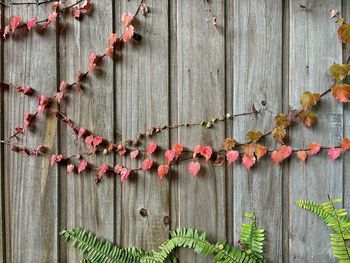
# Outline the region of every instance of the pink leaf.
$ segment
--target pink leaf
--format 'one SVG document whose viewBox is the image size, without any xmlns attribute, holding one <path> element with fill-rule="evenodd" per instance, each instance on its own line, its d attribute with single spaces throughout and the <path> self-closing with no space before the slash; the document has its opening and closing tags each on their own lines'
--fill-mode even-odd
<svg viewBox="0 0 350 263">
<path fill-rule="evenodd" d="M 59 90 L 62 91 L 63 91 L 67 89 L 68 85 L 65 81 L 63 81 L 60 83 Z"/>
<path fill-rule="evenodd" d="M 135 16 L 131 13 L 123 13 L 121 19 L 121 21 L 124 26 L 128 26 L 133 19 L 134 17 Z"/>
<path fill-rule="evenodd" d="M 271 153 L 271 157 L 272 159 L 276 166 L 277 165 L 281 162 L 282 162 L 283 158 L 282 154 L 280 153 L 281 152 L 276 150 Z"/>
<path fill-rule="evenodd" d="M 50 165 L 51 167 L 56 164 L 57 160 L 57 155 L 53 155 L 55 154 L 51 155 L 50 160 Z"/>
<path fill-rule="evenodd" d="M 90 71 L 96 64 L 95 63 L 98 58 L 98 57 L 97 53 L 93 52 L 91 52 L 89 58 L 89 67 Z"/>
<path fill-rule="evenodd" d="M 78 134 L 78 140 L 85 134 L 86 130 L 85 128 L 80 128 Z M 92 143 L 88 144 L 91 145 L 91 144 Z"/>
<path fill-rule="evenodd" d="M 122 168 L 120 174 L 121 174 L 121 178 L 120 178 L 122 183 L 126 181 L 128 178 L 131 172 L 132 171 L 126 168 Z"/>
<path fill-rule="evenodd" d="M 14 31 L 17 27 L 19 24 L 21 20 L 21 17 L 19 16 L 15 17 L 17 16 L 12 16 L 14 17 L 11 17 L 10 23 L 11 31 L 14 32 Z"/>
<path fill-rule="evenodd" d="M 175 152 L 176 159 L 178 158 L 183 151 L 183 146 L 180 144 L 173 144 L 172 146 L 172 150 L 176 151 Z"/>
<path fill-rule="evenodd" d="M 318 143 L 311 142 L 309 145 L 309 149 L 308 154 L 311 156 L 315 155 L 319 152 L 321 148 L 320 144 L 316 144 Z"/>
<path fill-rule="evenodd" d="M 134 150 L 130 152 L 130 156 L 131 158 L 135 158 L 139 155 L 139 151 L 138 150 Z"/>
<path fill-rule="evenodd" d="M 194 152 L 193 157 L 194 159 L 197 155 L 198 154 L 204 157 L 205 157 L 206 161 L 208 161 L 211 157 L 212 153 L 212 149 L 211 146 L 207 145 L 209 146 L 204 146 L 196 145 L 194 149 Z"/>
<path fill-rule="evenodd" d="M 169 166 L 167 165 L 160 165 L 158 168 L 158 174 L 160 178 L 160 180 L 162 180 L 164 176 L 168 173 L 169 169 Z"/>
<path fill-rule="evenodd" d="M 71 14 L 73 17 L 77 19 L 80 18 L 81 12 L 80 8 L 77 6 L 75 6 L 71 8 Z"/>
<path fill-rule="evenodd" d="M 105 174 L 106 174 L 107 171 L 109 167 L 108 164 L 103 164 L 99 167 L 98 174 L 98 179 L 99 179 Z"/>
<path fill-rule="evenodd" d="M 43 27 L 42 26 L 41 30 L 47 29 L 47 27 L 51 25 L 51 23 L 57 19 L 57 13 L 55 12 L 51 13 L 48 13 L 47 21 Z"/>
<path fill-rule="evenodd" d="M 37 17 L 36 16 L 34 17 L 27 22 L 27 27 L 28 31 L 30 31 L 32 27 L 36 25 L 37 21 Z"/>
<path fill-rule="evenodd" d="M 35 92 L 34 91 L 30 86 L 26 86 L 23 91 L 23 94 L 30 96 L 31 95 Z"/>
<path fill-rule="evenodd" d="M 5 28 L 3 34 L 4 39 L 6 39 L 7 34 L 10 32 L 10 27 L 9 26 L 5 26 Z"/>
<path fill-rule="evenodd" d="M 55 3 L 51 6 L 51 10 L 56 11 L 58 7 L 62 6 L 62 2 L 61 1 L 58 1 L 54 2 Z"/>
<path fill-rule="evenodd" d="M 123 166 L 119 164 L 117 164 L 116 166 L 115 164 L 114 170 L 116 174 L 120 174 L 123 168 Z"/>
<path fill-rule="evenodd" d="M 287 158 L 291 155 L 292 151 L 292 147 L 284 145 L 281 146 L 279 151 L 283 159 L 283 160 Z"/>
<path fill-rule="evenodd" d="M 333 147 L 329 149 L 328 154 L 331 160 L 333 161 L 340 157 L 341 153 L 341 148 L 335 148 Z"/>
<path fill-rule="evenodd" d="M 93 146 L 95 147 L 102 143 L 103 139 L 102 137 L 98 136 L 97 136 L 93 138 Z"/>
<path fill-rule="evenodd" d="M 73 172 L 75 167 L 74 164 L 69 164 L 67 167 L 67 174 L 69 175 Z"/>
<path fill-rule="evenodd" d="M 60 103 L 63 97 L 63 92 L 57 92 L 55 95 L 56 100 L 59 104 Z"/>
<path fill-rule="evenodd" d="M 85 143 L 88 145 L 92 145 L 93 141 L 93 137 L 94 139 L 93 135 L 90 135 L 85 138 Z"/>
<path fill-rule="evenodd" d="M 122 36 L 123 40 L 125 43 L 129 41 L 132 37 L 134 34 L 134 27 L 131 25 L 127 27 L 124 31 Z"/>
<path fill-rule="evenodd" d="M 200 171 L 200 167 L 201 167 L 199 162 L 191 161 L 188 166 L 188 169 L 192 176 L 195 177 L 198 173 Z"/>
<path fill-rule="evenodd" d="M 38 112 L 41 113 L 49 103 L 49 100 L 45 97 L 47 96 L 42 95 L 39 97 L 37 97 L 38 103 L 39 103 Z"/>
<path fill-rule="evenodd" d="M 91 0 L 86 0 L 82 7 L 80 7 L 81 12 L 84 14 L 85 14 L 91 11 L 93 6 L 93 4 Z"/>
<path fill-rule="evenodd" d="M 166 150 L 165 155 L 166 164 L 168 164 L 169 165 L 172 160 L 173 162 L 173 158 L 174 159 L 176 154 L 175 150 Z"/>
<path fill-rule="evenodd" d="M 256 160 L 257 159 L 253 156 L 250 156 L 246 154 L 245 153 L 242 159 L 242 162 L 243 164 L 247 169 L 249 171 L 251 167 L 255 164 Z"/>
<path fill-rule="evenodd" d="M 146 153 L 148 154 L 146 155 L 152 155 L 157 148 L 157 144 L 153 142 L 152 142 L 148 144 Z"/>
<path fill-rule="evenodd" d="M 116 150 L 120 156 L 121 156 L 125 154 L 127 150 L 125 146 L 123 145 L 118 145 Z"/>
<path fill-rule="evenodd" d="M 112 33 L 108 38 L 108 46 L 112 46 L 116 43 L 118 39 L 118 35 L 116 33 Z"/>
<path fill-rule="evenodd" d="M 141 166 L 143 171 L 149 170 L 152 166 L 153 162 L 152 160 L 146 159 L 145 159 L 142 164 L 142 166 Z"/>
<path fill-rule="evenodd" d="M 88 165 L 87 161 L 83 160 L 79 163 L 78 172 L 79 174 L 86 169 Z"/>
<path fill-rule="evenodd" d="M 307 152 L 305 151 L 298 151 L 297 154 L 298 158 L 303 162 L 305 162 L 307 158 Z"/>
<path fill-rule="evenodd" d="M 232 151 L 228 151 L 226 154 L 226 157 L 228 162 L 228 166 L 229 165 L 234 162 L 239 158 L 239 153 L 238 151 L 230 150 Z"/>
</svg>

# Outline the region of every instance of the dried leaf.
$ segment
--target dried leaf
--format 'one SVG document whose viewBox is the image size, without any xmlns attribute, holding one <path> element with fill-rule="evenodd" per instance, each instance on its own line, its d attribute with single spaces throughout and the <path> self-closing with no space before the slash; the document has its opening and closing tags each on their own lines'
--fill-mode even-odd
<svg viewBox="0 0 350 263">
<path fill-rule="evenodd" d="M 348 76 L 350 72 L 350 64 L 334 64 L 330 67 L 329 72 L 330 76 L 335 80 L 338 82 L 346 78 L 346 76 Z"/>
<path fill-rule="evenodd" d="M 305 91 L 302 95 L 300 100 L 300 104 L 302 105 L 304 111 L 306 111 L 317 104 L 320 100 L 320 94 L 316 93 L 308 92 L 310 91 Z"/>
</svg>

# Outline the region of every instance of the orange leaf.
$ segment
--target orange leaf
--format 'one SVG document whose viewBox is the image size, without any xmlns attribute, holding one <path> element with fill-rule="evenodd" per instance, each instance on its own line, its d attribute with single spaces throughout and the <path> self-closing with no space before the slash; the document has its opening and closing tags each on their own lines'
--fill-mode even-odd
<svg viewBox="0 0 350 263">
<path fill-rule="evenodd" d="M 319 152 L 321 148 L 320 144 L 314 143 L 316 142 L 312 142 L 310 143 L 309 144 L 309 148 L 308 155 L 311 156 L 315 155 Z"/>
<path fill-rule="evenodd" d="M 344 103 L 350 102 L 349 98 L 350 96 L 350 85 L 348 84 L 341 84 L 339 85 L 335 85 L 332 89 L 332 94 L 335 98 L 337 100 L 341 102 L 346 102 Z"/>
<path fill-rule="evenodd" d="M 303 162 L 305 162 L 307 158 L 307 152 L 305 151 L 298 151 L 297 154 L 298 158 Z"/>
<path fill-rule="evenodd" d="M 344 138 L 341 143 L 341 147 L 343 152 L 346 152 L 344 151 L 350 150 L 350 140 L 348 138 Z"/>
<path fill-rule="evenodd" d="M 350 41 L 350 24 L 343 23 L 338 29 L 337 31 L 339 39 L 344 43 L 348 43 L 349 45 Z"/>
<path fill-rule="evenodd" d="M 319 102 L 320 98 L 320 94 L 316 93 L 308 92 L 310 91 L 305 91 L 302 95 L 300 101 L 300 103 L 305 111 L 306 111 L 317 104 Z"/>
</svg>

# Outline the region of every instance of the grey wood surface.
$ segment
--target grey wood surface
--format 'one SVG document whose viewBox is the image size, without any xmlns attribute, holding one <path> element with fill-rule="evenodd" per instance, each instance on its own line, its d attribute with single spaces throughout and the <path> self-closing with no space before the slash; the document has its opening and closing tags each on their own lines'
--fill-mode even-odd
<svg viewBox="0 0 350 263">
<path fill-rule="evenodd" d="M 346 55 L 336 35 L 336 24 L 330 18 L 330 9 L 342 11 L 347 19 L 350 15 L 350 4 L 344 0 L 277 0 L 222 0 L 218 1 L 146 0 L 151 12 L 146 17 L 139 15 L 134 27 L 144 37 L 140 43 L 128 43 L 112 57 L 105 59 L 83 83 L 84 88 L 81 94 L 71 93 L 59 108 L 79 125 L 111 141 L 134 138 L 137 133 L 153 126 L 205 120 L 230 112 L 235 114 L 251 110 L 252 106 L 266 109 L 262 115 L 241 117 L 208 129 L 202 127 L 177 129 L 155 135 L 139 147 L 144 151 L 148 142 L 154 141 L 164 149 L 179 141 L 191 150 L 197 144 L 212 145 L 217 149 L 222 148 L 224 137 L 233 136 L 240 141 L 246 141 L 245 133 L 251 129 L 266 132 L 272 127 L 274 114 L 299 106 L 299 96 L 306 90 L 321 92 L 332 83 L 326 71 L 333 62 L 340 63 Z M 211 242 L 225 239 L 237 246 L 244 213 L 255 211 L 259 226 L 266 228 L 267 240 L 266 255 L 268 262 L 333 262 L 326 225 L 314 216 L 295 207 L 295 200 L 310 199 L 320 202 L 327 201 L 327 195 L 343 198 L 345 206 L 349 208 L 349 167 L 345 159 L 330 162 L 325 151 L 305 164 L 294 158 L 277 167 L 265 157 L 249 172 L 242 166 L 219 167 L 203 164 L 197 179 L 190 178 L 186 162 L 172 168 L 166 178 L 160 183 L 155 171 L 139 174 L 122 184 L 118 178 L 105 177 L 97 187 L 94 182 L 95 172 L 67 176 L 64 167 L 49 167 L 49 157 L 35 158 L 12 153 L 2 145 L 0 152 L 1 165 L 0 174 L 0 262 L 77 262 L 80 256 L 57 235 L 60 229 L 83 226 L 121 246 L 135 246 L 154 250 L 168 235 L 168 231 L 177 227 L 194 227 L 206 231 Z M 7 40 L 0 43 L 0 80 L 18 85 L 30 85 L 42 94 L 53 95 L 62 80 L 73 82 L 77 70 L 87 70 L 90 51 L 104 53 L 110 32 L 122 32 L 120 21 L 123 12 L 135 12 L 139 0 L 96 1 L 92 14 L 79 21 L 72 19 L 69 14 L 62 16 L 60 25 L 51 27 L 45 34 L 20 30 Z M 289 131 L 289 143 L 295 147 L 306 147 L 311 140 L 327 145 L 335 145 L 344 135 L 349 136 L 349 107 L 343 106 L 327 96 L 316 109 L 319 119 L 314 129 L 308 129 L 298 125 Z M 18 143 L 34 146 L 44 142 L 54 152 L 62 152 L 69 156 L 84 149 L 66 125 L 56 119 L 39 113 L 35 131 L 19 138 Z M 10 135 L 14 128 L 21 125 L 25 111 L 34 112 L 37 106 L 35 101 L 11 90 L 1 90 L 0 125 L 1 139 Z M 25 21 L 35 15 L 42 19 L 50 9 L 49 5 L 1 8 L 1 29 L 12 15 L 21 15 Z M 134 167 L 141 166 L 141 161 L 112 155 L 100 156 L 89 159 L 94 163 L 118 163 Z M 211 262 L 187 250 L 175 252 L 182 262 Z M 217 18 L 217 28 L 212 25 L 208 7 Z M 273 140 L 264 139 L 263 143 L 271 148 L 278 146 Z M 160 152 L 153 157 L 161 163 L 165 159 Z"/>
</svg>

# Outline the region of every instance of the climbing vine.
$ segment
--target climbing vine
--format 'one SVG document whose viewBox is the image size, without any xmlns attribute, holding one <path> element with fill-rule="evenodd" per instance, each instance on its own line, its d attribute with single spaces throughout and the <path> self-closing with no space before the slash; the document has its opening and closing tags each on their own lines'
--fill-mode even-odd
<svg viewBox="0 0 350 263">
<path fill-rule="evenodd" d="M 108 140 L 76 123 L 64 113 L 55 107 L 56 103 L 61 104 L 69 96 L 69 91 L 82 92 L 82 80 L 91 75 L 103 59 L 112 55 L 116 48 L 131 41 L 141 41 L 142 37 L 135 28 L 133 22 L 139 13 L 145 16 L 149 13 L 149 8 L 142 0 L 134 13 L 126 12 L 121 15 L 122 34 L 113 33 L 108 37 L 106 50 L 101 54 L 91 50 L 86 71 L 77 70 L 75 80 L 68 84 L 67 80 L 62 80 L 56 93 L 50 95 L 40 94 L 32 87 L 28 85 L 20 86 L 7 83 L 1 83 L 2 89 L 10 89 L 36 100 L 38 106 L 35 112 L 25 112 L 23 124 L 17 127 L 9 137 L 1 140 L 1 143 L 8 145 L 11 151 L 34 156 L 51 155 L 50 162 L 51 166 L 58 164 L 65 166 L 68 174 L 75 173 L 81 174 L 82 172 L 92 170 L 96 171 L 95 181 L 98 183 L 107 174 L 119 175 L 122 182 L 126 181 L 130 175 L 139 171 L 156 170 L 161 180 L 169 173 L 171 167 L 187 161 L 188 172 L 195 177 L 200 171 L 203 163 L 211 162 L 214 166 L 235 165 L 240 161 L 249 171 L 262 157 L 269 156 L 276 166 L 294 155 L 303 163 L 316 155 L 321 151 L 327 151 L 330 159 L 334 161 L 350 150 L 350 141 L 347 137 L 343 139 L 336 145 L 326 145 L 316 141 L 310 141 L 308 147 L 299 149 L 287 144 L 287 131 L 292 126 L 302 124 L 311 129 L 317 120 L 317 116 L 314 109 L 329 93 L 339 102 L 348 103 L 350 95 L 350 86 L 347 82 L 347 77 L 350 72 L 350 64 L 335 64 L 330 66 L 329 71 L 330 78 L 334 81 L 332 85 L 319 93 L 305 91 L 300 98 L 300 109 L 291 109 L 285 113 L 280 113 L 274 116 L 274 125 L 268 131 L 251 130 L 246 133 L 247 141 L 240 142 L 233 138 L 222 138 L 222 149 L 215 149 L 210 145 L 183 145 L 175 142 L 170 149 L 161 148 L 155 141 L 151 141 L 146 146 L 141 147 L 145 138 L 149 139 L 157 134 L 170 129 L 190 128 L 194 126 L 201 126 L 206 129 L 210 129 L 222 123 L 241 117 L 260 114 L 266 109 L 256 110 L 254 104 L 251 111 L 234 114 L 228 113 L 208 120 L 192 121 L 176 124 L 162 124 L 140 132 L 133 138 L 124 141 L 118 140 L 114 142 Z M 77 141 L 85 145 L 87 150 L 68 156 L 63 153 L 56 153 L 44 145 L 30 147 L 12 142 L 15 137 L 26 134 L 27 130 L 35 128 L 35 121 L 45 111 L 57 118 L 70 128 Z M 128 158 L 141 160 L 141 165 L 137 167 L 126 167 L 119 163 L 110 164 L 106 163 L 94 164 L 87 161 L 85 157 L 98 154 L 115 154 Z M 82 4 L 79 1 L 72 5 L 64 7 L 60 1 L 53 3 L 52 10 L 56 14 L 70 10 L 73 17 L 77 18 L 91 10 L 93 3 L 89 0 Z M 338 13 L 333 12 L 332 17 L 336 17 L 339 27 L 337 33 L 342 43 L 350 44 L 350 24 L 345 23 Z M 20 18 L 12 17 L 8 29 L 13 33 L 18 27 L 28 25 L 28 23 L 22 23 Z M 280 145 L 274 149 L 267 148 L 262 141 L 267 137 L 272 137 Z M 162 161 L 156 161 L 156 157 L 160 154 L 164 157 Z M 216 21 L 209 5 L 208 14 Z M 50 25 L 50 19 L 48 18 L 45 25 Z"/>
</svg>

